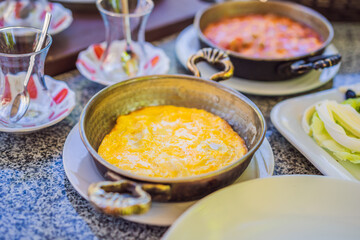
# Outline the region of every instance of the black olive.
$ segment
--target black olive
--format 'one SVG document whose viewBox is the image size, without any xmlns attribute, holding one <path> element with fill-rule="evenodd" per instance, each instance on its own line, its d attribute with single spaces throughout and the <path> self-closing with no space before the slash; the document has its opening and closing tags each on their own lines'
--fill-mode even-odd
<svg viewBox="0 0 360 240">
<path fill-rule="evenodd" d="M 346 99 L 355 98 L 356 98 L 356 93 L 352 90 L 350 89 L 346 91 L 345 96 Z"/>
</svg>

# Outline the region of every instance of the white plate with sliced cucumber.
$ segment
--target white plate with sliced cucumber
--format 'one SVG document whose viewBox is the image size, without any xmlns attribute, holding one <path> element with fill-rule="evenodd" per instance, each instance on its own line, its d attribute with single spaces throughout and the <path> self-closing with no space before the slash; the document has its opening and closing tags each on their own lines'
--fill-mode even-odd
<svg viewBox="0 0 360 240">
<path fill-rule="evenodd" d="M 311 162 L 325 175 L 346 179 L 360 181 L 360 163 L 356 163 L 357 159 L 360 162 L 360 148 L 356 149 L 356 143 L 360 140 L 358 133 L 349 131 L 346 126 L 342 126 L 344 129 L 347 135 L 355 144 L 355 149 L 349 150 L 347 147 L 345 154 L 352 157 L 352 162 L 347 160 L 341 159 L 340 155 L 336 155 L 331 150 L 333 144 L 327 145 L 328 142 L 322 145 L 320 141 L 330 141 L 331 139 L 318 138 L 310 136 L 304 128 L 303 119 L 304 114 L 309 107 L 324 100 L 335 101 L 338 103 L 344 102 L 345 98 L 344 92 L 348 89 L 353 89 L 358 96 L 360 92 L 360 84 L 356 84 L 335 89 L 332 89 L 308 95 L 292 98 L 279 103 L 273 109 L 271 113 L 271 120 L 280 133 L 306 157 Z M 356 121 L 356 119 L 352 116 L 350 120 L 352 121 Z M 336 121 L 337 126 L 341 126 L 341 124 Z M 330 135 L 336 136 L 335 135 L 330 132 Z M 319 146 L 320 143 L 323 147 Z"/>
</svg>

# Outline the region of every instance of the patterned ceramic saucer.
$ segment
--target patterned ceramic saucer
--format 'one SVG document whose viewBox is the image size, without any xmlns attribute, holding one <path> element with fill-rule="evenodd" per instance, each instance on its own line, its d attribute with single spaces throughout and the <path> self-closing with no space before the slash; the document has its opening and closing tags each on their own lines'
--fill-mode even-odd
<svg viewBox="0 0 360 240">
<path fill-rule="evenodd" d="M 49 110 L 45 111 L 43 107 L 44 102 L 50 100 L 43 94 L 38 93 L 43 89 L 38 80 L 31 79 L 28 86 L 28 90 L 30 97 L 30 106 L 28 111 L 24 117 L 18 122 L 10 127 L 8 126 L 6 122 L 0 122 L 0 132 L 19 133 L 28 133 L 36 131 L 53 125 L 59 122 L 69 115 L 75 106 L 76 105 L 75 94 L 67 85 L 65 82 L 56 80 L 49 76 L 45 76 L 45 81 L 49 91 L 52 100 Z M 35 114 L 40 115 L 40 119 L 35 123 L 30 123 L 31 117 Z M 11 100 L 11 94 L 10 97 Z"/>
<path fill-rule="evenodd" d="M 72 13 L 69 9 L 64 8 L 61 4 L 57 3 L 48 3 L 48 5 L 44 7 L 42 3 L 36 2 L 34 10 L 33 10 L 28 14 L 27 18 L 23 19 L 20 17 L 21 11 L 25 6 L 25 2 L 14 2 L 10 1 L 8 18 L 7 16 L 6 21 L 4 18 L 6 7 L 6 1 L 0 3 L 0 27 L 13 26 L 30 26 L 41 29 L 45 17 L 46 9 L 52 13 L 52 17 L 50 26 L 48 32 L 52 35 L 56 34 L 61 32 L 70 26 L 73 20 Z"/>
<path fill-rule="evenodd" d="M 103 70 L 101 63 L 101 59 L 106 45 L 104 41 L 103 43 L 90 45 L 87 49 L 81 52 L 78 57 L 76 64 L 77 68 L 83 76 L 92 81 L 99 83 L 103 85 L 111 85 L 118 82 L 128 79 L 129 77 L 123 75 L 119 77 L 117 77 L 112 74 L 106 74 Z M 156 47 L 151 44 L 146 42 L 144 45 L 144 48 L 147 55 L 147 60 L 140 68 L 140 75 L 145 75 L 164 74 L 169 71 L 170 64 L 170 60 L 162 49 Z M 125 41 L 117 41 L 111 44 L 116 46 L 111 50 L 114 51 L 121 52 L 125 47 Z"/>
</svg>

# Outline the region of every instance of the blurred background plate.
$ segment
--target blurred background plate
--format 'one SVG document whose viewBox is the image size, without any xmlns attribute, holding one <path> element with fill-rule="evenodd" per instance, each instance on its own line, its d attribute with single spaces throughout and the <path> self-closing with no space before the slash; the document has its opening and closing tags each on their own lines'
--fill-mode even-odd
<svg viewBox="0 0 360 240">
<path fill-rule="evenodd" d="M 245 239 L 258 240 L 262 239 L 273 240 L 301 240 L 306 239 L 329 240 L 341 239 L 354 240 L 359 239 L 360 219 L 360 213 L 358 209 L 360 200 L 360 183 L 320 176 L 280 176 L 253 180 L 233 185 L 218 191 L 202 199 L 186 211 L 172 226 L 164 236 L 163 240 L 192 239 Z"/>
</svg>

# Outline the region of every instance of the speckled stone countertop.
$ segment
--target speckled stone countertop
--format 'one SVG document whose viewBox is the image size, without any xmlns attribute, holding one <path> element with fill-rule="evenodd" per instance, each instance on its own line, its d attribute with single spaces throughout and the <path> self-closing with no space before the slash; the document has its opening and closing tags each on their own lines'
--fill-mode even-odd
<svg viewBox="0 0 360 240">
<path fill-rule="evenodd" d="M 62 162 L 62 152 L 64 143 L 69 132 L 77 122 L 82 109 L 91 96 L 104 87 L 86 80 L 76 70 L 56 77 L 56 79 L 67 81 L 69 85 L 77 94 L 77 106 L 69 116 L 61 122 L 51 127 L 29 135 L 16 135 L 4 133 L 0 133 L 0 239 L 159 239 L 168 228 L 133 223 L 119 218 L 108 217 L 95 211 L 74 189 L 66 178 Z M 290 174 L 321 174 L 318 170 L 293 147 L 274 127 L 270 120 L 270 111 L 275 104 L 290 97 L 263 97 L 248 95 L 259 107 L 267 120 L 268 128 L 266 136 L 272 147 L 275 158 L 275 175 Z M 335 38 L 333 42 L 343 56 L 343 60 L 339 74 L 333 80 L 314 92 L 360 81 L 360 23 L 335 23 Z M 157 44 L 165 49 L 172 61 L 170 73 L 187 73 L 176 60 L 174 49 L 174 43 L 175 35 Z"/>
</svg>

